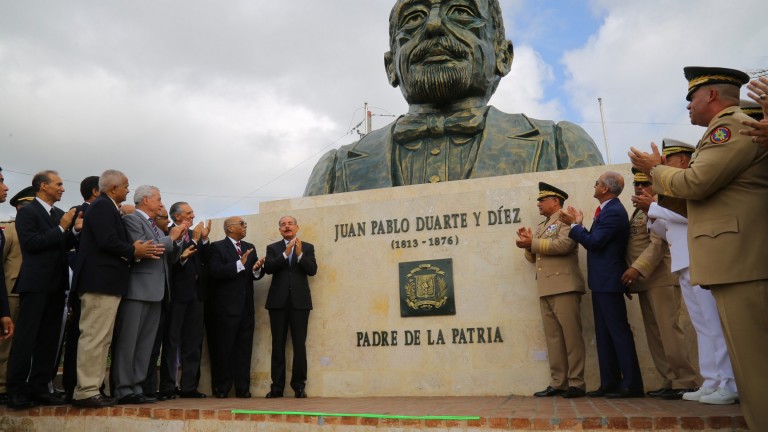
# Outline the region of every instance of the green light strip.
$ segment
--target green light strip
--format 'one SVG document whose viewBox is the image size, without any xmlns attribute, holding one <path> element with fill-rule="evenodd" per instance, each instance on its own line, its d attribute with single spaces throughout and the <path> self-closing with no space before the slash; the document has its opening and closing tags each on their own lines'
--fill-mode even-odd
<svg viewBox="0 0 768 432">
<path fill-rule="evenodd" d="M 324 417 L 356 417 L 365 418 L 388 419 L 423 420 L 479 420 L 480 416 L 419 416 L 397 415 L 373 414 L 359 413 L 361 414 L 337 413 L 307 412 L 293 411 L 270 411 L 248 410 L 232 410 L 231 413 L 236 414 L 272 415 L 298 415 Z"/>
</svg>

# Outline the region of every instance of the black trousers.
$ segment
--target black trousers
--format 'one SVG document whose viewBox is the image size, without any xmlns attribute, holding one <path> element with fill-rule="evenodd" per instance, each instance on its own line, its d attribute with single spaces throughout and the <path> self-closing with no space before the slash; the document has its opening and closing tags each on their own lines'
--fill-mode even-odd
<svg viewBox="0 0 768 432">
<path fill-rule="evenodd" d="M 12 343 L 8 362 L 7 387 L 9 394 L 49 394 L 48 384 L 53 378 L 52 372 L 57 358 L 65 298 L 64 292 L 46 293 L 35 293 L 20 293 L 20 306 L 18 319 L 15 324 L 16 330 Z"/>
<path fill-rule="evenodd" d="M 189 392 L 196 391 L 198 386 L 204 327 L 204 307 L 202 302 L 195 300 L 182 303 L 173 303 L 169 305 L 164 334 L 160 378 L 160 390 L 164 392 L 174 391 L 178 370 L 177 360 L 180 361 L 182 372 L 180 383 L 181 392 Z"/>
<path fill-rule="evenodd" d="M 242 394 L 248 392 L 250 388 L 250 370 L 255 322 L 253 312 L 247 312 L 241 315 L 232 316 L 228 315 L 215 315 L 215 325 L 216 341 L 210 355 L 216 359 L 213 363 L 217 369 L 212 377 L 214 387 L 217 393 L 228 393 L 234 384 L 236 393 Z"/>
<path fill-rule="evenodd" d="M 80 300 L 77 294 L 70 291 L 68 302 L 71 313 L 66 323 L 65 330 L 64 345 L 63 364 L 62 385 L 66 394 L 71 397 L 77 384 L 77 376 L 76 372 L 77 364 L 77 349 L 80 332 L 79 328 L 79 324 L 81 312 Z"/>
<path fill-rule="evenodd" d="M 304 390 L 307 378 L 307 359 L 305 346 L 310 310 L 304 309 L 293 309 L 290 298 L 285 308 L 279 309 L 270 309 L 269 312 L 272 340 L 271 367 L 271 375 L 272 381 L 271 390 L 280 393 L 284 391 L 286 379 L 286 368 L 285 349 L 288 333 L 290 332 L 293 350 L 292 372 L 290 384 L 294 391 Z"/>
</svg>

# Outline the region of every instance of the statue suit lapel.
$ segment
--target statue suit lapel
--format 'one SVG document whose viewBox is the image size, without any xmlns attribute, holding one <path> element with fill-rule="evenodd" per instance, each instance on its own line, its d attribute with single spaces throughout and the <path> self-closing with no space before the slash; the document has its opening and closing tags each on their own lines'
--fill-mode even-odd
<svg viewBox="0 0 768 432">
<path fill-rule="evenodd" d="M 479 146 L 477 158 L 470 178 L 478 178 L 538 171 L 543 143 L 543 138 L 537 126 L 532 123 L 524 114 L 505 114 L 490 106 L 487 116 L 485 127 Z M 507 161 L 503 164 L 499 164 L 502 160 Z"/>
</svg>

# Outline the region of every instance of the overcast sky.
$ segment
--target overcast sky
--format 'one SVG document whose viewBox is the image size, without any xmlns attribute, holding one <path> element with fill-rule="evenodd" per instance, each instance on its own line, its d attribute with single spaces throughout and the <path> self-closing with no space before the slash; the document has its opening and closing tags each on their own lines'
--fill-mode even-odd
<svg viewBox="0 0 768 432">
<path fill-rule="evenodd" d="M 79 180 L 112 167 L 128 174 L 132 189 L 141 184 L 158 185 L 167 208 L 175 201 L 189 201 L 199 218 L 257 213 L 259 201 L 300 197 L 315 161 L 323 152 L 357 139 L 351 128 L 363 120 L 363 102 L 369 102 L 375 129 L 383 126 L 408 109 L 399 90 L 387 84 L 382 55 L 388 48 L 388 17 L 393 0 L 248 0 L 58 1 L 26 0 L 0 2 L 0 161 L 11 195 L 31 183 L 31 175 L 42 169 L 58 169 L 67 189 L 59 206 L 65 209 L 80 202 Z M 768 67 L 768 2 L 761 0 L 730 0 L 558 1 L 502 0 L 507 36 L 516 45 L 512 71 L 503 81 L 490 103 L 505 112 L 522 112 L 534 118 L 572 121 L 583 126 L 606 154 L 597 98 L 603 99 L 611 163 L 624 163 L 629 145 L 648 147 L 649 141 L 672 137 L 695 143 L 704 130 L 688 123 L 682 67 L 691 65 L 735 67 L 749 72 Z M 0 206 L 0 220 L 16 214 L 7 203 Z"/>
</svg>

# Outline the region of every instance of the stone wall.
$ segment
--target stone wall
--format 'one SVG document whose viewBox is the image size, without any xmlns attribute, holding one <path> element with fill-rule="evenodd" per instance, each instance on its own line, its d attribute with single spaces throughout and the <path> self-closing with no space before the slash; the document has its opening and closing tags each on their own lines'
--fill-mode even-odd
<svg viewBox="0 0 768 432">
<path fill-rule="evenodd" d="M 572 195 L 566 203 L 584 210 L 588 227 L 597 201 L 592 197 L 594 181 L 607 167 L 596 167 L 563 171 L 528 174 L 375 190 L 262 203 L 259 214 L 243 217 L 248 223 L 248 240 L 256 245 L 259 257 L 264 255 L 267 244 L 281 239 L 277 227 L 280 216 L 295 215 L 300 225 L 299 237 L 315 245 L 319 271 L 310 281 L 314 304 L 308 331 L 309 396 L 333 397 L 390 396 L 485 395 L 529 394 L 548 385 L 549 373 L 533 269 L 515 245 L 515 231 L 522 226 L 534 227 L 543 220 L 536 207 L 539 180 L 554 184 Z M 451 273 L 456 315 L 401 317 L 401 263 L 406 272 L 429 260 L 445 260 L 438 267 Z M 256 321 L 252 367 L 252 390 L 258 397 L 269 390 L 270 333 L 265 302 L 270 276 L 255 283 Z M 627 304 L 647 390 L 659 387 L 660 380 L 650 358 L 636 298 Z M 590 294 L 583 297 L 582 312 L 587 349 L 586 376 L 588 389 L 598 388 L 599 382 Z M 609 167 L 623 174 L 628 186 L 620 198 L 631 215 L 630 197 L 632 193 L 630 167 L 626 164 Z M 695 362 L 695 336 L 684 314 L 684 327 L 690 336 L 691 355 Z M 222 239 L 221 220 L 216 220 L 211 238 Z M 580 263 L 586 277 L 586 252 L 580 247 Z M 210 391 L 207 370 L 203 374 L 202 391 Z M 288 347 L 289 366 L 292 354 Z"/>
</svg>

